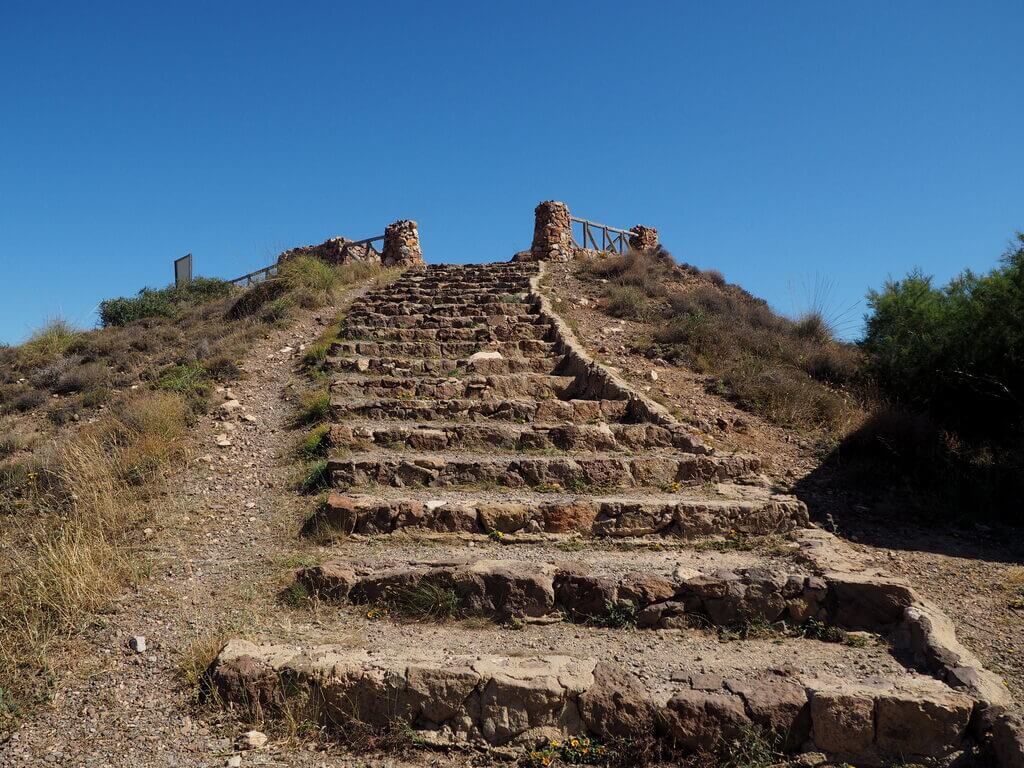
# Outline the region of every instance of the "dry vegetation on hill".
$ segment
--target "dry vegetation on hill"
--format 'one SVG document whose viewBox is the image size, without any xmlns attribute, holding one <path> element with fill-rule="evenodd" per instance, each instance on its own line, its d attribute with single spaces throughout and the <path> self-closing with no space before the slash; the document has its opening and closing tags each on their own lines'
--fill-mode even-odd
<svg viewBox="0 0 1024 768">
<path fill-rule="evenodd" d="M 193 291 L 145 290 L 135 298 L 104 301 L 103 329 L 82 332 L 59 320 L 52 322 L 21 345 L 0 350 L 0 733 L 49 693 L 53 664 L 70 637 L 145 567 L 137 550 L 150 501 L 168 475 L 180 468 L 188 455 L 188 430 L 215 385 L 229 383 L 239 375 L 238 364 L 251 344 L 273 325 L 287 324 L 297 307 L 314 307 L 329 302 L 342 287 L 371 277 L 378 269 L 362 264 L 336 268 L 305 257 L 290 261 L 276 278 L 243 292 L 219 281 L 202 281 Z"/>
<path fill-rule="evenodd" d="M 650 323 L 650 333 L 641 345 L 644 355 L 680 364 L 714 377 L 714 390 L 745 408 L 783 426 L 805 429 L 816 427 L 842 433 L 861 416 L 856 390 L 861 381 L 861 353 L 853 346 L 837 340 L 822 314 L 814 311 L 794 321 L 774 313 L 764 301 L 725 281 L 719 273 L 677 264 L 666 251 L 651 253 L 632 253 L 594 257 L 583 265 L 581 274 L 603 282 L 603 307 L 609 315 Z"/>
</svg>

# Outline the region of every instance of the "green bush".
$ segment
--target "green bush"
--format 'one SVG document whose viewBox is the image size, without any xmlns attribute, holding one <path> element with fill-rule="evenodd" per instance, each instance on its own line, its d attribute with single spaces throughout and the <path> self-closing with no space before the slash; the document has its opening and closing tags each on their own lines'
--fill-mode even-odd
<svg viewBox="0 0 1024 768">
<path fill-rule="evenodd" d="M 871 291 L 867 297 L 871 309 L 863 347 L 871 356 L 871 369 L 883 390 L 900 403 L 927 412 L 940 423 L 965 435 L 979 438 L 1002 437 L 1020 433 L 1024 407 L 1024 234 L 1019 234 L 1017 243 L 1004 254 L 1001 266 L 982 276 L 968 270 L 945 286 L 937 289 L 929 278 L 917 270 L 902 280 L 887 282 L 881 291 Z"/>
<path fill-rule="evenodd" d="M 1024 428 L 1024 235 L 1018 235 L 1016 243 L 1003 255 L 1000 266 L 983 276 L 968 270 L 941 288 L 918 270 L 867 295 L 870 307 L 863 348 L 868 353 L 869 369 L 891 406 L 876 413 L 858 432 L 850 436 L 837 451 L 838 464 L 855 479 L 870 480 L 872 486 L 905 495 L 908 509 L 921 515 L 971 522 L 983 517 L 1024 524 L 1024 460 L 1019 449 Z"/>
<path fill-rule="evenodd" d="M 234 289 L 232 284 L 221 279 L 199 277 L 179 287 L 171 286 L 161 289 L 143 288 L 135 298 L 121 297 L 102 301 L 99 308 L 101 322 L 104 327 L 122 326 L 139 319 L 150 317 L 176 317 L 184 306 L 199 304 L 229 295 Z"/>
</svg>

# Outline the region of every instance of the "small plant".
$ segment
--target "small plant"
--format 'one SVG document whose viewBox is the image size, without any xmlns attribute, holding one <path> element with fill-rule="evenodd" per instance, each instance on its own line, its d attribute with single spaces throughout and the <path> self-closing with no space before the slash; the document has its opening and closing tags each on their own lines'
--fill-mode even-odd
<svg viewBox="0 0 1024 768">
<path fill-rule="evenodd" d="M 461 602 L 457 594 L 450 588 L 444 587 L 428 581 L 421 582 L 394 591 L 388 595 L 387 602 L 399 613 L 418 620 L 445 621 L 458 617 L 462 612 Z"/>
<path fill-rule="evenodd" d="M 305 494 L 314 494 L 330 486 L 330 479 L 328 469 L 328 462 L 325 458 L 306 465 L 304 469 L 299 482 L 298 487 L 299 492 Z"/>
<path fill-rule="evenodd" d="M 611 628 L 629 628 L 636 627 L 637 621 L 637 606 L 631 601 L 626 600 L 620 602 L 608 601 L 605 606 L 606 610 L 604 615 L 599 618 L 598 625 Z"/>
<path fill-rule="evenodd" d="M 525 755 L 520 762 L 521 768 L 545 768 L 549 766 L 568 765 L 606 765 L 613 757 L 612 752 L 597 740 L 582 736 L 573 736 L 564 741 L 552 740 L 546 745 Z"/>
<path fill-rule="evenodd" d="M 212 386 L 212 382 L 209 378 L 204 367 L 198 363 L 188 363 L 168 366 L 161 372 L 156 385 L 161 389 L 179 394 L 192 403 L 196 404 L 204 402 Z"/>
<path fill-rule="evenodd" d="M 782 756 L 780 740 L 760 727 L 748 725 L 741 728 L 738 735 L 730 741 L 722 745 L 720 765 L 724 768 L 767 768 L 780 762 Z"/>
<path fill-rule="evenodd" d="M 329 445 L 330 426 L 326 424 L 320 424 L 309 431 L 302 439 L 296 449 L 296 453 L 301 459 L 308 460 L 320 459 L 326 455 Z"/>
<path fill-rule="evenodd" d="M 852 634 L 839 627 L 811 618 L 796 631 L 797 636 L 832 643 L 837 643 L 852 647 L 864 647 L 868 646 L 868 640 L 865 636 L 858 634 Z"/>
<path fill-rule="evenodd" d="M 744 533 L 732 528 L 723 538 L 700 542 L 694 546 L 697 551 L 716 551 L 720 552 L 729 551 L 749 551 L 755 548 L 753 538 Z"/>
<path fill-rule="evenodd" d="M 279 597 L 280 601 L 285 605 L 295 608 L 305 607 L 313 600 L 313 596 L 309 589 L 304 583 L 298 581 L 294 581 L 289 584 L 280 592 Z"/>
<path fill-rule="evenodd" d="M 300 400 L 300 408 L 296 418 L 296 424 L 301 425 L 318 424 L 326 420 L 330 413 L 330 393 L 326 390 L 317 390 L 303 395 Z"/>
<path fill-rule="evenodd" d="M 493 541 L 497 543 L 501 543 L 505 540 L 505 535 L 502 531 L 498 530 L 491 530 L 488 534 L 488 538 Z"/>
</svg>

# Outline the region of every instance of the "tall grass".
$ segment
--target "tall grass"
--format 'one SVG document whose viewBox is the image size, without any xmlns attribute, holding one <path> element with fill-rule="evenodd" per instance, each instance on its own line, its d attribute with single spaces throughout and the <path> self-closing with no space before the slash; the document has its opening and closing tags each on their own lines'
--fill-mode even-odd
<svg viewBox="0 0 1024 768">
<path fill-rule="evenodd" d="M 28 706 L 46 697 L 54 647 L 79 629 L 85 618 L 102 607 L 134 577 L 140 565 L 133 546 L 133 532 L 145 514 L 135 487 L 140 474 L 149 480 L 161 477 L 184 461 L 185 406 L 179 397 L 164 393 L 146 394 L 131 400 L 120 413 L 57 441 L 32 469 L 15 479 L 24 504 L 16 523 L 5 527 L 5 560 L 0 567 L 0 733 L 12 725 Z"/>
</svg>

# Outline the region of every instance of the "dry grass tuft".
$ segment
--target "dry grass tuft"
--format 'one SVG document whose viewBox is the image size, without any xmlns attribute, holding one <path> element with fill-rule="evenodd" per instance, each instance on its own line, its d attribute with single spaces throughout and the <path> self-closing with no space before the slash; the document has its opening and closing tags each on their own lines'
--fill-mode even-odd
<svg viewBox="0 0 1024 768">
<path fill-rule="evenodd" d="M 1 482 L 18 485 L 0 490 L 21 497 L 21 514 L 0 570 L 0 731 L 13 722 L 28 706 L 46 696 L 50 653 L 54 644 L 74 633 L 86 616 L 98 610 L 137 575 L 138 561 L 134 554 L 133 533 L 144 515 L 133 485 L 140 465 L 147 479 L 160 478 L 183 461 L 184 403 L 170 394 L 142 394 L 127 405 L 122 415 L 81 429 L 54 444 L 33 469 Z"/>
<path fill-rule="evenodd" d="M 715 392 L 733 399 L 737 404 L 783 426 L 845 433 L 860 417 L 860 407 L 849 389 L 861 380 L 862 359 L 857 349 L 836 339 L 823 311 L 817 308 L 795 321 L 774 313 L 767 304 L 728 282 L 719 274 L 676 263 L 666 251 L 638 252 L 594 258 L 584 262 L 580 272 L 582 277 L 605 281 L 602 307 L 609 315 L 653 324 L 648 340 L 639 349 L 648 356 L 664 358 L 709 375 Z"/>
</svg>

